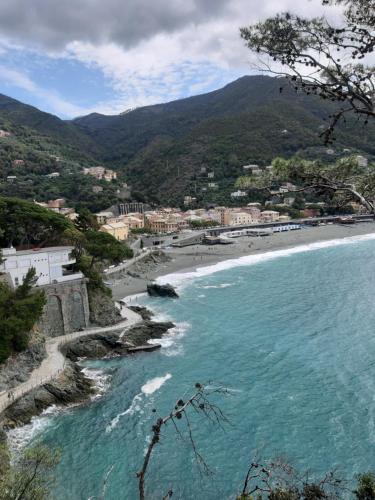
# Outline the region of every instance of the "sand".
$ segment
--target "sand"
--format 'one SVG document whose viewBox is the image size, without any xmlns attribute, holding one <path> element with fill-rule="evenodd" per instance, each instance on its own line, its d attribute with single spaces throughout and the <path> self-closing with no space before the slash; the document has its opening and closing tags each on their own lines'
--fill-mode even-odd
<svg viewBox="0 0 375 500">
<path fill-rule="evenodd" d="M 177 272 L 194 270 L 200 267 L 226 260 L 253 254 L 294 247 L 300 245 L 352 236 L 375 233 L 375 222 L 365 222 L 352 225 L 330 225 L 304 228 L 300 230 L 277 233 L 263 237 L 245 237 L 235 239 L 232 245 L 217 245 L 213 246 L 197 245 L 181 248 L 166 249 L 165 253 L 170 257 L 170 261 L 157 265 L 151 270 L 147 271 L 147 275 L 139 273 L 139 266 L 129 270 L 141 274 L 140 278 L 128 276 L 118 279 L 112 279 L 111 287 L 114 299 L 118 300 L 131 295 L 145 292 L 147 283 L 163 275 Z"/>
</svg>

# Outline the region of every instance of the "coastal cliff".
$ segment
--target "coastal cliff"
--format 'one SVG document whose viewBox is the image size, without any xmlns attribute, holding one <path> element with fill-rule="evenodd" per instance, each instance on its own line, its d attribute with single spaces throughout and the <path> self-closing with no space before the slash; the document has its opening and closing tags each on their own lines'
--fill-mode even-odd
<svg viewBox="0 0 375 500">
<path fill-rule="evenodd" d="M 67 406 L 88 401 L 95 391 L 94 383 L 84 375 L 82 368 L 75 362 L 83 358 L 88 359 L 127 355 L 136 348 L 146 345 L 148 340 L 161 338 L 167 331 L 175 326 L 172 322 L 155 322 L 147 320 L 130 328 L 122 335 L 121 331 L 113 332 L 106 334 L 94 334 L 73 340 L 64 346 L 62 350 L 67 359 L 65 368 L 57 378 L 34 389 L 17 400 L 4 411 L 1 416 L 0 425 L 4 430 L 29 423 L 32 417 L 40 414 L 51 405 Z"/>
</svg>

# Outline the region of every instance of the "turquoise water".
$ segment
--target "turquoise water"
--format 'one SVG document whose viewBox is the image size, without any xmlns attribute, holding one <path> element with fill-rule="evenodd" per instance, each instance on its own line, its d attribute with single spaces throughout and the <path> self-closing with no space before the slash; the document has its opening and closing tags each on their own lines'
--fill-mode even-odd
<svg viewBox="0 0 375 500">
<path fill-rule="evenodd" d="M 63 450 L 53 499 L 86 499 L 100 494 L 102 481 L 109 468 L 113 466 L 107 486 L 106 499 L 137 499 L 137 484 L 135 473 L 140 467 L 150 427 L 155 418 L 152 407 L 161 415 L 167 415 L 177 399 L 192 392 L 195 381 L 221 384 L 231 389 L 231 396 L 220 399 L 220 405 L 231 423 L 223 431 L 200 418 L 192 417 L 197 446 L 214 473 L 208 478 L 199 475 L 189 443 L 177 439 L 172 426 L 167 428 L 153 458 L 148 481 L 150 498 L 160 498 L 172 487 L 175 498 L 192 499 L 232 498 L 241 486 L 248 463 L 257 451 L 264 459 L 284 455 L 297 467 L 320 473 L 334 467 L 350 480 L 356 472 L 374 469 L 375 419 L 375 240 L 295 254 L 246 266 L 232 268 L 183 282 L 180 300 L 156 299 L 141 299 L 163 317 L 167 317 L 178 323 L 178 328 L 163 341 L 164 347 L 161 351 L 124 358 L 90 363 L 91 369 L 101 369 L 112 378 L 107 392 L 91 404 L 46 418 L 38 438 Z"/>
</svg>

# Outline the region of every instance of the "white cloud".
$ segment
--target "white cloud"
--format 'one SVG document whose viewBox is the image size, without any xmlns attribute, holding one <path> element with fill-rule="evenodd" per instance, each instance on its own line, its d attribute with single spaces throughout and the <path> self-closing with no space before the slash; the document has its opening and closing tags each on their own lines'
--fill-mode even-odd
<svg viewBox="0 0 375 500">
<path fill-rule="evenodd" d="M 53 113 L 63 116 L 68 117 L 80 115 L 86 113 L 86 109 L 77 106 L 65 100 L 55 92 L 39 86 L 26 74 L 0 64 L 0 79 L 3 83 L 7 83 L 26 91 L 32 95 L 46 103 Z"/>
<path fill-rule="evenodd" d="M 76 11 L 69 0 L 59 3 L 56 11 L 50 9 L 51 4 L 38 0 L 26 0 L 34 6 L 32 21 L 28 21 L 33 29 L 26 29 L 23 20 L 23 14 L 17 17 L 25 0 L 2 0 L 0 10 L 3 15 L 0 25 L 4 25 L 6 19 L 11 19 L 14 27 L 14 34 L 11 43 L 27 43 L 28 49 L 43 46 L 45 53 L 54 58 L 69 58 L 102 72 L 114 91 L 114 97 L 106 102 L 97 102 L 93 108 L 101 113 L 118 113 L 128 108 L 176 99 L 182 96 L 210 90 L 227 82 L 236 76 L 250 72 L 250 64 L 255 58 L 245 47 L 239 35 L 239 27 L 258 21 L 283 10 L 288 10 L 308 17 L 320 14 L 323 10 L 320 0 L 266 0 L 262 2 L 255 0 L 157 0 L 151 2 L 144 0 L 127 0 L 126 4 L 117 0 L 79 0 Z M 46 100 L 54 111 L 72 116 L 95 110 L 81 108 L 68 103 L 60 96 L 48 90 Z M 22 75 L 13 75 L 15 84 L 22 87 Z M 46 91 L 38 87 L 30 90 L 37 96 Z M 87 9 L 87 18 L 81 16 L 84 5 Z M 75 17 L 70 14 L 70 8 L 75 12 Z M 34 83 L 25 81 L 24 85 Z"/>
</svg>

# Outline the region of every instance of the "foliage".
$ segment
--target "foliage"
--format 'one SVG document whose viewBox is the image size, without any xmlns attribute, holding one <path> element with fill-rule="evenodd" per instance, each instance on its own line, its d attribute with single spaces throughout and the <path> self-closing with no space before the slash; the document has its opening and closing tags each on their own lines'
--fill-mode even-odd
<svg viewBox="0 0 375 500">
<path fill-rule="evenodd" d="M 46 447 L 38 444 L 37 446 L 26 449 L 18 461 L 7 470 L 0 478 L 0 500 L 43 500 L 48 497 L 53 481 L 53 471 L 60 459 L 60 455 L 58 451 L 51 451 Z"/>
<path fill-rule="evenodd" d="M 242 78 L 215 92 L 161 105 L 144 107 L 118 116 L 89 115 L 67 123 L 28 107 L 20 109 L 21 104 L 11 100 L 6 103 L 7 111 L 0 105 L 0 127 L 12 132 L 13 136 L 0 139 L 0 194 L 44 201 L 60 197 L 66 198 L 68 205 L 78 209 L 87 208 L 94 212 L 107 208 L 122 199 L 122 180 L 126 179 L 131 185 L 134 198 L 152 204 L 167 203 L 181 205 L 184 195 L 196 196 L 198 203 L 233 204 L 230 195 L 237 178 L 243 174 L 242 164 L 255 163 L 265 166 L 276 156 L 290 157 L 297 153 L 316 159 L 328 156 L 319 139 L 321 120 L 335 110 L 335 104 L 314 96 L 296 95 L 292 89 L 287 88 L 280 94 L 279 89 L 284 83 L 277 79 L 258 75 Z M 375 154 L 372 138 L 375 128 L 369 125 L 365 131 L 358 129 L 357 122 L 349 120 L 337 129 L 335 155 L 342 156 L 344 147 L 369 155 Z M 101 181 L 82 173 L 82 168 L 100 163 L 118 171 L 119 180 L 111 182 Z M 207 172 L 214 172 L 217 189 L 210 189 L 208 175 L 201 175 L 201 167 L 206 167 Z M 11 161 L 18 158 L 25 159 L 25 165 L 14 167 Z M 7 175 L 17 175 L 17 180 L 11 183 L 5 181 Z M 61 177 L 49 179 L 46 175 L 58 171 Z M 98 193 L 93 190 L 98 185 L 104 190 Z M 75 141 L 70 138 L 76 131 Z"/>
<path fill-rule="evenodd" d="M 190 226 L 195 229 L 206 228 L 215 226 L 220 225 L 219 222 L 209 219 L 211 220 L 193 220 L 190 222 Z"/>
<path fill-rule="evenodd" d="M 253 188 L 268 191 L 277 189 L 282 183 L 290 182 L 297 186 L 290 193 L 311 192 L 327 196 L 338 205 L 346 205 L 351 201 L 356 201 L 363 205 L 370 213 L 374 213 L 375 183 L 375 164 L 367 167 L 361 167 L 355 157 L 344 158 L 331 165 L 324 164 L 318 161 L 303 160 L 297 157 L 287 160 L 279 158 L 274 160 L 272 173 L 268 172 L 254 178 Z"/>
<path fill-rule="evenodd" d="M 74 222 L 75 227 L 80 231 L 85 232 L 92 230 L 96 231 L 99 229 L 99 225 L 95 216 L 86 208 L 83 209 L 82 209 L 78 212 L 78 216 Z"/>
<path fill-rule="evenodd" d="M 6 247 L 10 245 L 37 244 L 42 245 L 48 243 L 58 243 L 63 237 L 65 231 L 73 228 L 73 226 L 70 220 L 50 210 L 44 208 L 32 202 L 16 198 L 0 197 L 0 242 L 1 246 Z"/>
<path fill-rule="evenodd" d="M 85 248 L 87 252 L 92 258 L 92 264 L 97 260 L 109 262 L 111 264 L 118 264 L 123 260 L 127 258 L 131 258 L 133 254 L 132 250 L 123 243 L 119 242 L 110 234 L 100 231 L 89 231 L 85 234 L 86 238 Z"/>
<path fill-rule="evenodd" d="M 374 96 L 375 92 L 374 67 L 365 64 L 363 60 L 374 51 L 375 41 L 374 29 L 375 25 L 374 0 L 322 0 L 324 5 L 333 5 L 341 3 L 346 5 L 339 22 L 332 23 L 325 17 L 308 19 L 288 13 L 279 14 L 241 30 L 241 35 L 249 48 L 259 54 L 267 57 L 276 63 L 274 71 L 267 62 L 263 62 L 263 69 L 279 75 L 286 76 L 296 91 L 302 91 L 308 95 L 316 95 L 325 100 L 338 104 L 331 115 L 330 123 L 323 133 L 326 143 L 332 142 L 332 136 L 337 123 L 349 113 L 353 113 L 367 123 L 368 118 L 375 118 Z M 279 92 L 283 91 L 282 85 Z"/>
<path fill-rule="evenodd" d="M 31 329 L 41 316 L 45 302 L 45 295 L 44 291 L 32 291 L 32 287 L 36 280 L 35 273 L 35 268 L 31 268 L 27 273 L 21 285 L 14 291 L 5 283 L 0 283 L 0 322 L 1 326 L 0 343 L 0 362 L 4 362 L 13 351 L 22 351 L 27 347 Z"/>
<path fill-rule="evenodd" d="M 357 480 L 357 489 L 353 492 L 358 500 L 375 500 L 375 474 L 372 472 L 368 472 L 363 474 L 358 475 Z"/>
</svg>

